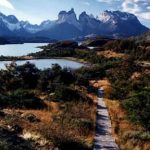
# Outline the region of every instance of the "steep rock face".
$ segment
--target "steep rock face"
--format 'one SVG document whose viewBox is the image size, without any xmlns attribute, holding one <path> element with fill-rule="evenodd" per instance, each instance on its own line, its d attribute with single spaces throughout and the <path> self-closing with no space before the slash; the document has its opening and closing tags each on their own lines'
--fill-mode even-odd
<svg viewBox="0 0 150 150">
<path fill-rule="evenodd" d="M 81 26 L 77 19 L 76 15 L 73 8 L 72 10 L 71 8 L 71 10 L 67 12 L 65 11 L 61 11 L 58 16 L 58 21 L 57 19 L 56 24 L 62 24 L 67 23 L 71 25 L 72 25 L 80 30 L 82 30 L 81 27 Z"/>
<path fill-rule="evenodd" d="M 90 34 L 98 34 L 100 29 L 101 22 L 95 18 L 91 15 L 92 16 L 87 15 L 86 12 L 84 12 L 80 14 L 79 19 L 79 23 L 81 24 L 82 28 L 83 34 L 87 35 Z"/>
</svg>

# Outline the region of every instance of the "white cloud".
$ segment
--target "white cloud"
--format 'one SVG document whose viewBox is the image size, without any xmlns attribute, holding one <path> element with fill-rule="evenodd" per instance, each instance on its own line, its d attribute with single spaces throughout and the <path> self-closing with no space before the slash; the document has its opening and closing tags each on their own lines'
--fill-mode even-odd
<svg viewBox="0 0 150 150">
<path fill-rule="evenodd" d="M 10 9 L 14 9 L 14 6 L 8 1 L 10 0 L 0 0 L 0 6 Z"/>
<path fill-rule="evenodd" d="M 129 12 L 134 14 L 140 18 L 143 19 L 150 20 L 150 1 L 146 0 L 124 0 L 123 4 L 122 2 L 122 7 L 123 11 Z"/>
</svg>

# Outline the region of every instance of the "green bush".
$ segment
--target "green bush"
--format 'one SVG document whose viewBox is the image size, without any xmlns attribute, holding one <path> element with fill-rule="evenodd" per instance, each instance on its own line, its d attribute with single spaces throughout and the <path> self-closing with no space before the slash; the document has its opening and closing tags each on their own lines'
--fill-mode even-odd
<svg viewBox="0 0 150 150">
<path fill-rule="evenodd" d="M 130 120 L 136 123 L 140 124 L 146 129 L 150 131 L 150 91 L 148 88 L 147 92 L 144 88 L 141 93 L 135 93 L 135 95 L 131 95 L 128 99 L 124 100 L 123 105 L 123 106 L 126 110 L 128 112 L 128 116 Z"/>
<path fill-rule="evenodd" d="M 63 86 L 59 86 L 55 91 L 54 99 L 58 101 L 70 101 L 79 100 L 80 98 L 80 94 L 79 96 L 78 92 L 72 89 L 62 85 Z"/>
<path fill-rule="evenodd" d="M 5 94 L 0 94 L 0 107 L 2 108 L 7 107 L 12 108 L 10 107 L 19 108 L 35 109 L 40 109 L 46 107 L 45 103 L 41 100 L 36 97 L 35 96 L 34 94 L 24 90 L 17 90 L 15 91 L 10 93 L 6 95 L 7 94 L 3 95 Z"/>
</svg>

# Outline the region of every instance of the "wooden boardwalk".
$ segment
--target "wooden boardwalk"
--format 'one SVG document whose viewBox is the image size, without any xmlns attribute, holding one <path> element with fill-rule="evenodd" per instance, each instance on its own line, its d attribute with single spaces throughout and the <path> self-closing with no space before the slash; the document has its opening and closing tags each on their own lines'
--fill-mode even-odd
<svg viewBox="0 0 150 150">
<path fill-rule="evenodd" d="M 98 101 L 97 109 L 97 113 L 96 130 L 95 141 L 93 150 L 119 150 L 119 148 L 115 141 L 115 140 L 112 136 L 112 132 L 111 121 L 109 117 L 108 111 L 104 101 L 103 102 L 103 98 L 99 98 Z"/>
</svg>

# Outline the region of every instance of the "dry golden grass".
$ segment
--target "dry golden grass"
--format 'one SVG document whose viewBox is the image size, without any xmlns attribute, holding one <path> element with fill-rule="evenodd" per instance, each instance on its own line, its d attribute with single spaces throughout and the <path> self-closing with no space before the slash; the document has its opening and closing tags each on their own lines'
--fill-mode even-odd
<svg viewBox="0 0 150 150">
<path fill-rule="evenodd" d="M 110 94 L 111 90 L 111 86 L 110 82 L 106 79 L 102 79 L 104 80 L 91 80 L 90 83 L 94 88 L 98 88 L 103 87 L 106 95 L 107 96 Z"/>
<path fill-rule="evenodd" d="M 51 143 L 51 138 L 55 138 L 60 136 L 58 135 L 61 134 L 61 138 L 67 138 L 71 137 L 73 139 L 78 141 L 91 148 L 92 146 L 95 134 L 95 130 L 96 110 L 96 104 L 92 103 L 92 101 L 89 105 L 89 101 L 85 102 L 79 101 L 75 102 L 69 101 L 71 102 L 53 102 L 48 100 L 48 96 L 42 92 L 41 95 L 37 93 L 37 97 L 38 97 L 43 100 L 47 106 L 48 107 L 40 110 L 29 109 L 31 110 L 25 109 L 4 109 L 3 111 L 8 115 L 10 119 L 2 122 L 0 120 L 0 124 L 1 126 L 1 122 L 7 128 L 8 124 L 9 125 L 11 126 L 16 124 L 22 127 L 23 131 L 22 137 L 29 138 L 34 138 L 34 135 L 38 136 L 41 139 L 46 139 L 46 142 Z M 39 122 L 31 122 L 24 116 L 28 116 L 30 114 L 36 116 L 36 118 L 40 120 Z M 78 88 L 82 94 L 83 93 L 88 96 L 88 94 L 87 89 L 82 87 Z M 88 125 L 90 125 L 89 127 L 88 129 Z"/>
<path fill-rule="evenodd" d="M 59 112 L 60 112 L 59 105 L 58 103 L 54 102 L 45 101 L 46 105 L 47 103 L 47 108 L 39 110 L 31 109 L 30 110 L 26 109 L 4 109 L 3 111 L 8 115 L 12 117 L 11 121 L 5 122 L 3 120 L 3 124 L 16 124 L 20 125 L 23 129 L 26 129 L 30 131 L 38 131 L 38 129 L 41 125 L 41 127 L 44 125 L 49 125 L 53 120 L 53 116 Z M 32 123 L 24 119 L 23 120 L 23 116 L 26 116 L 28 114 L 32 114 L 36 116 L 40 121 L 41 122 L 36 123 Z"/>
<path fill-rule="evenodd" d="M 104 51 L 97 52 L 97 55 L 103 56 L 107 58 L 120 58 L 127 59 L 128 57 L 128 55 L 127 54 L 119 53 L 118 53 L 108 50 Z"/>
<path fill-rule="evenodd" d="M 32 56 L 21 56 L 23 57 L 18 57 L 25 60 L 31 60 L 35 58 Z"/>
<path fill-rule="evenodd" d="M 41 134 L 43 134 L 47 139 L 56 138 L 63 138 L 62 140 L 66 138 L 75 139 L 73 140 L 81 141 L 86 145 L 90 147 L 92 147 L 93 142 L 95 134 L 95 130 L 94 132 L 95 127 L 94 125 L 96 117 L 96 109 L 94 104 L 92 105 L 85 102 L 68 102 L 64 104 L 61 104 L 59 108 L 59 109 L 60 110 L 52 116 L 53 120 L 50 124 L 43 124 L 43 126 L 39 126 L 40 135 Z M 89 124 L 84 124 L 85 123 L 89 123 L 93 126 L 91 128 L 87 128 L 89 127 L 85 126 Z"/>
<path fill-rule="evenodd" d="M 94 119 L 94 122 L 96 122 L 96 118 L 97 104 L 97 95 L 96 97 L 95 93 L 90 93 L 88 92 L 86 87 L 77 87 L 78 91 L 80 91 L 80 93 L 84 93 L 89 99 L 90 97 L 91 102 L 91 106 L 89 103 L 88 106 L 85 102 L 85 105 L 81 106 L 83 105 L 78 106 L 78 109 L 76 110 L 80 109 L 78 110 L 82 109 L 85 110 L 83 109 L 88 110 L 89 111 L 87 115 L 87 119 L 88 118 L 90 117 L 93 121 Z M 94 133 L 91 137 L 88 138 L 91 139 L 93 140 L 94 136 Z M 85 108 L 86 105 L 86 109 Z"/>
</svg>

